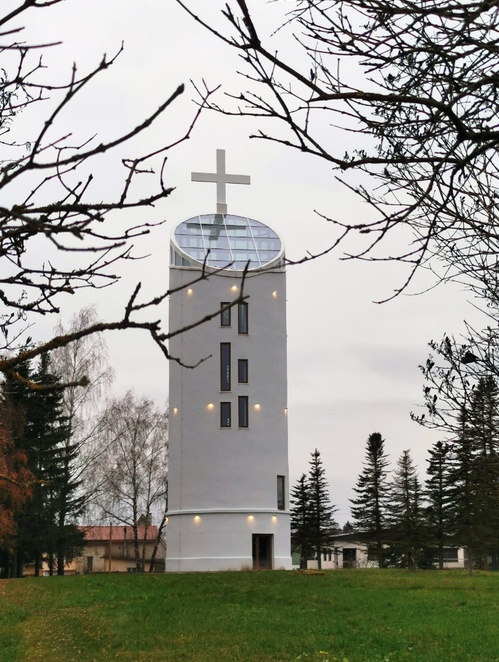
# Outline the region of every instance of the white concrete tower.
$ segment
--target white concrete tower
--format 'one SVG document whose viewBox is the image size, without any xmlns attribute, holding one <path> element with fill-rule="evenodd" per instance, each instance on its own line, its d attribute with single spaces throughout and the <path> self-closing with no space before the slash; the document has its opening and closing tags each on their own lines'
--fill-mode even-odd
<svg viewBox="0 0 499 662">
<path fill-rule="evenodd" d="M 240 570 L 252 568 L 291 569 L 287 430 L 286 286 L 282 244 L 276 233 L 263 223 L 227 213 L 225 183 L 249 183 L 249 177 L 225 174 L 225 152 L 217 149 L 217 174 L 193 173 L 193 180 L 217 183 L 217 213 L 193 217 L 177 226 L 171 240 L 170 295 L 170 330 L 183 329 L 212 314 L 212 319 L 172 338 L 169 347 L 171 355 L 183 363 L 170 362 L 170 402 L 169 501 L 166 570 L 171 571 Z M 242 286 L 244 299 L 231 308 L 225 307 L 240 296 Z M 243 283 L 243 272 L 249 261 L 249 268 Z"/>
</svg>

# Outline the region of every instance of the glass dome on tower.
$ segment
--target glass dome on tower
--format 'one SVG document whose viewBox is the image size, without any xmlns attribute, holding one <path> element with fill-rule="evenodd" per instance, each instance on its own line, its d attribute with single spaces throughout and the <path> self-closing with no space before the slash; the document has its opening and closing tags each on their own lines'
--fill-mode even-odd
<svg viewBox="0 0 499 662">
<path fill-rule="evenodd" d="M 173 250 L 172 263 L 177 266 L 185 266 L 204 265 L 215 269 L 244 270 L 249 261 L 249 270 L 259 269 L 279 262 L 283 256 L 283 245 L 277 234 L 267 226 L 260 222 L 246 217 L 218 213 L 196 216 L 183 222 L 176 227 L 172 242 Z"/>
</svg>

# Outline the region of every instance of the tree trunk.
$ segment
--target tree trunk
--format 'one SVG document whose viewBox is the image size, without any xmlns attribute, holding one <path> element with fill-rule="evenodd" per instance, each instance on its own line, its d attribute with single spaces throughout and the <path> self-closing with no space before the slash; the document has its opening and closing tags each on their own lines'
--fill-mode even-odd
<svg viewBox="0 0 499 662">
<path fill-rule="evenodd" d="M 164 528 L 166 522 L 167 512 L 166 509 L 160 524 L 158 528 L 158 532 L 156 538 L 151 556 L 149 568 L 149 573 L 153 572 L 154 564 L 159 546 L 160 541 Z"/>
</svg>

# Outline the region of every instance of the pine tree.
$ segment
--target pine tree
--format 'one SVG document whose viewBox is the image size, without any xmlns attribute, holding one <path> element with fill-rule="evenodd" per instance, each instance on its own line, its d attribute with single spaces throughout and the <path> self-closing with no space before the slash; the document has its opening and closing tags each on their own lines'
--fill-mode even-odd
<svg viewBox="0 0 499 662">
<path fill-rule="evenodd" d="M 419 479 L 409 451 L 405 450 L 399 458 L 393 479 L 389 517 L 389 550 L 391 562 L 400 567 L 414 568 L 420 565 L 424 555 L 426 540 L 426 530 L 421 490 Z"/>
<path fill-rule="evenodd" d="M 452 484 L 450 475 L 451 463 L 451 450 L 450 445 L 439 440 L 429 452 L 430 457 L 428 461 L 427 473 L 428 477 L 425 483 L 425 495 L 427 503 L 426 510 L 426 517 L 428 525 L 428 541 L 430 546 L 436 550 L 439 569 L 444 569 L 444 548 L 449 545 L 453 531 L 451 526 L 452 500 Z"/>
<path fill-rule="evenodd" d="M 308 485 L 310 500 L 310 523 L 311 545 L 317 555 L 319 570 L 322 566 L 322 551 L 332 545 L 334 534 L 339 528 L 333 517 L 335 509 L 330 500 L 325 473 L 319 451 L 317 449 L 311 454 L 310 467 L 308 478 Z"/>
<path fill-rule="evenodd" d="M 352 505 L 351 510 L 352 516 L 357 526 L 362 532 L 368 542 L 374 540 L 378 559 L 379 567 L 384 567 L 384 555 L 383 548 L 385 540 L 387 511 L 389 499 L 389 487 L 387 479 L 387 469 L 389 462 L 384 450 L 385 441 L 379 432 L 370 433 L 367 441 L 364 468 L 358 479 L 357 484 L 354 490 L 358 496 L 351 500 Z"/>
<path fill-rule="evenodd" d="M 310 492 L 306 474 L 303 474 L 292 489 L 290 494 L 291 508 L 291 541 L 293 550 L 300 550 L 300 568 L 306 569 L 307 565 L 307 560 L 311 555 L 311 530 L 310 507 Z"/>
</svg>

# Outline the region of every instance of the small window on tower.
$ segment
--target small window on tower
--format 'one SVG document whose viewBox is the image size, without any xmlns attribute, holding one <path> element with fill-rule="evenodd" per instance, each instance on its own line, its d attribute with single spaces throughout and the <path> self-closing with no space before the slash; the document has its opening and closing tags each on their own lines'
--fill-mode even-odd
<svg viewBox="0 0 499 662">
<path fill-rule="evenodd" d="M 238 334 L 248 334 L 248 304 L 245 302 L 240 302 L 238 305 Z"/>
<path fill-rule="evenodd" d="M 248 396 L 238 396 L 238 428 L 249 428 L 249 403 Z"/>
<path fill-rule="evenodd" d="M 238 382 L 241 383 L 248 383 L 248 360 L 246 359 L 238 359 Z"/>
<path fill-rule="evenodd" d="M 220 391 L 231 391 L 231 343 L 220 343 Z"/>
<path fill-rule="evenodd" d="M 220 402 L 220 427 L 227 428 L 231 427 L 231 402 Z"/>
<path fill-rule="evenodd" d="M 230 303 L 228 302 L 221 302 L 220 307 L 222 308 L 221 314 L 221 319 L 220 323 L 222 327 L 230 327 L 231 325 L 231 308 L 227 308 L 226 307 L 230 305 Z M 223 310 L 225 308 L 226 308 L 227 309 Z"/>
<path fill-rule="evenodd" d="M 285 510 L 285 476 L 281 475 L 277 475 L 277 510 Z"/>
</svg>

